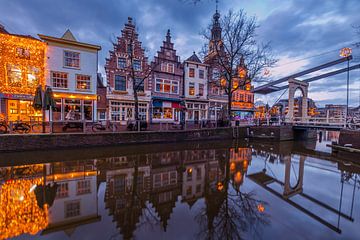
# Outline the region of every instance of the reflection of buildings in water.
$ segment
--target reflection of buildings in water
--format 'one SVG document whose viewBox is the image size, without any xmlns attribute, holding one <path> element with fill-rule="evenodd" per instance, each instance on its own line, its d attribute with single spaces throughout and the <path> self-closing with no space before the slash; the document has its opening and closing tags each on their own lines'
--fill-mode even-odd
<svg viewBox="0 0 360 240">
<path fill-rule="evenodd" d="M 98 221 L 100 221 L 100 216 L 98 215 L 97 200 L 97 172 L 94 161 L 78 161 L 74 162 L 51 163 L 46 164 L 46 183 L 57 184 L 56 196 L 52 206 L 49 209 L 49 225 L 41 234 L 47 234 L 52 232 L 63 231 L 70 236 L 76 229 L 76 227 Z"/>
<path fill-rule="evenodd" d="M 251 148 L 231 148 L 230 151 L 230 163 L 229 168 L 233 185 L 236 191 L 239 191 L 240 187 L 242 184 L 249 165 L 251 162 L 252 156 L 252 152 Z"/>
<path fill-rule="evenodd" d="M 326 141 L 334 142 L 338 142 L 340 133 L 340 131 L 326 131 L 325 138 Z"/>
<path fill-rule="evenodd" d="M 150 154 L 151 164 L 151 183 L 150 202 L 153 206 L 156 212 L 160 219 L 164 231 L 166 231 L 167 226 L 178 197 L 181 191 L 181 176 L 180 172 L 181 170 L 179 167 L 181 163 L 182 156 L 182 152 L 178 151 L 173 152 Z"/>
<path fill-rule="evenodd" d="M 147 195 L 149 191 L 150 175 L 150 166 L 145 156 L 125 156 L 123 157 L 109 158 L 105 160 L 107 163 L 108 170 L 106 172 L 106 180 L 105 203 L 106 208 L 109 209 L 109 214 L 113 215 L 113 219 L 117 222 L 117 226 L 125 239 L 131 239 L 134 232 L 142 214 L 142 210 L 145 206 L 145 200 L 147 199 Z"/>
<path fill-rule="evenodd" d="M 182 188 L 182 201 L 187 202 L 190 207 L 191 208 L 196 201 L 201 197 L 202 197 L 204 192 L 205 176 L 205 166 L 206 162 L 204 160 L 194 161 L 187 163 L 185 159 L 185 170 L 182 177 L 183 181 Z"/>
<path fill-rule="evenodd" d="M 6 239 L 15 237 L 25 233 L 34 235 L 48 225 L 48 205 L 39 205 L 37 201 L 37 195 L 34 191 L 35 187 L 43 184 L 43 178 L 32 178 L 30 179 L 25 179 L 7 180 L 6 182 L 2 182 L 0 188 L 0 239 Z"/>
</svg>

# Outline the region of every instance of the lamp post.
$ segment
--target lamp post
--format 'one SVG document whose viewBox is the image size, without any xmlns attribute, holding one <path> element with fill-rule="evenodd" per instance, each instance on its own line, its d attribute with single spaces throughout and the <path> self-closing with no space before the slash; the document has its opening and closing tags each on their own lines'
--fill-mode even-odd
<svg viewBox="0 0 360 240">
<path fill-rule="evenodd" d="M 343 57 L 347 57 L 347 92 L 346 109 L 345 121 L 346 123 L 349 115 L 349 81 L 350 63 L 350 57 L 352 53 L 352 49 L 347 47 L 340 49 L 340 56 Z"/>
</svg>

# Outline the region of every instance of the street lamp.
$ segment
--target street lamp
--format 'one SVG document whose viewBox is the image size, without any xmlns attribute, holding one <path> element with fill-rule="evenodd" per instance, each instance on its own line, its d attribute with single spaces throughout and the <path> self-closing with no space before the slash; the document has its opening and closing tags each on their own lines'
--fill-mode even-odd
<svg viewBox="0 0 360 240">
<path fill-rule="evenodd" d="M 349 110 L 349 76 L 350 68 L 349 64 L 350 60 L 349 55 L 350 57 L 352 53 L 352 49 L 347 47 L 340 49 L 340 56 L 345 58 L 346 56 L 347 58 L 347 95 L 346 112 L 346 118 L 345 122 L 347 121 Z"/>
</svg>

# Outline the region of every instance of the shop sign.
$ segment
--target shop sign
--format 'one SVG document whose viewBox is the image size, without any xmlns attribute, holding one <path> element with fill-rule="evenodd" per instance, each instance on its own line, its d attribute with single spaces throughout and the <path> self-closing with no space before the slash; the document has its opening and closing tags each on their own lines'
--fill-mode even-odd
<svg viewBox="0 0 360 240">
<path fill-rule="evenodd" d="M 0 98 L 14 99 L 23 100 L 33 100 L 34 96 L 33 95 L 25 94 L 9 94 L 3 93 L 5 94 L 0 93 Z"/>
</svg>

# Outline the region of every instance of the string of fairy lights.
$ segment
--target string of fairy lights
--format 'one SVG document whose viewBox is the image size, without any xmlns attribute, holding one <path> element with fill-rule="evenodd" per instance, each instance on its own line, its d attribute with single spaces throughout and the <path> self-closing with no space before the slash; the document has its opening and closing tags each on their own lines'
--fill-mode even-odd
<svg viewBox="0 0 360 240">
<path fill-rule="evenodd" d="M 0 92 L 5 93 L 34 94 L 36 87 L 40 84 L 44 86 L 45 84 L 45 78 L 44 74 L 45 70 L 45 57 L 46 45 L 41 41 L 28 37 L 5 34 L 0 34 L 0 42 L 2 43 L 0 47 L 0 64 L 1 68 L 0 75 Z M 12 74 L 11 78 L 7 77 Z M 10 81 L 7 79 L 13 79 Z"/>
</svg>

